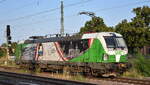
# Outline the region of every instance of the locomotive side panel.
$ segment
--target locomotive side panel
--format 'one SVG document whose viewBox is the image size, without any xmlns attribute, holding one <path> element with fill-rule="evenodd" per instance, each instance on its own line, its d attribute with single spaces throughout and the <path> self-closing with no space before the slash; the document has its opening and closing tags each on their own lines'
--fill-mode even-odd
<svg viewBox="0 0 150 85">
<path fill-rule="evenodd" d="M 26 44 L 26 46 L 22 47 L 21 50 L 21 60 L 28 60 L 43 61 L 68 61 L 83 54 L 89 47 L 88 44 L 88 40 L 79 40 L 77 41 L 68 41 L 52 42 L 42 43 L 30 44 Z M 25 45 L 24 43 L 23 45 Z"/>
<path fill-rule="evenodd" d="M 85 53 L 82 54 L 82 55 L 75 58 L 69 61 L 74 62 L 102 62 L 102 57 L 104 53 L 104 50 L 99 40 L 97 39 L 93 39 L 93 41 L 89 49 L 87 49 Z"/>
</svg>

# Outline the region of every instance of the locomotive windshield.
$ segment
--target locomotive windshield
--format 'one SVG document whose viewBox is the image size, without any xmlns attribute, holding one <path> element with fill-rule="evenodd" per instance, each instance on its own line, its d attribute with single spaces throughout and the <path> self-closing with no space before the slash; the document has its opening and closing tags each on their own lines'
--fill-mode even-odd
<svg viewBox="0 0 150 85">
<path fill-rule="evenodd" d="M 114 38 L 109 36 L 105 36 L 104 38 L 107 46 L 109 48 L 115 48 L 116 47 L 115 44 Z"/>
<path fill-rule="evenodd" d="M 126 47 L 126 45 L 123 38 L 121 37 L 117 37 L 115 38 L 117 46 L 117 47 L 122 48 Z"/>
<path fill-rule="evenodd" d="M 104 36 L 105 41 L 108 48 L 125 48 L 126 46 L 126 45 L 123 38 L 121 37 L 108 36 Z"/>
</svg>

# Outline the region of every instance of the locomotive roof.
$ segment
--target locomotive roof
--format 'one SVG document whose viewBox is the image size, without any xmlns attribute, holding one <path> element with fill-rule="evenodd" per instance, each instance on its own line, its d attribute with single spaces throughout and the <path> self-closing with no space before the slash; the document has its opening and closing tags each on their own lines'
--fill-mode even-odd
<svg viewBox="0 0 150 85">
<path fill-rule="evenodd" d="M 100 32 L 98 33 L 92 33 L 84 34 L 82 37 L 82 39 L 97 38 L 99 36 L 116 36 L 121 37 L 123 36 L 119 34 L 114 32 Z"/>
<path fill-rule="evenodd" d="M 75 35 L 73 36 L 68 36 L 62 37 L 64 36 L 58 37 L 52 37 L 48 38 L 36 39 L 30 40 L 26 40 L 23 42 L 27 44 L 32 43 L 40 43 L 51 42 L 64 41 L 70 41 L 81 40 L 81 37 L 83 36 L 79 35 Z"/>
<path fill-rule="evenodd" d="M 31 43 L 40 43 L 51 42 L 64 41 L 74 41 L 83 39 L 96 38 L 99 36 L 114 36 L 112 35 L 118 36 L 122 36 L 120 34 L 113 32 L 101 32 L 97 33 L 89 33 L 81 35 L 77 35 L 67 36 L 61 36 L 53 37 L 45 38 L 41 38 L 29 40 L 29 39 L 24 41 L 24 43 L 28 44 Z"/>
</svg>

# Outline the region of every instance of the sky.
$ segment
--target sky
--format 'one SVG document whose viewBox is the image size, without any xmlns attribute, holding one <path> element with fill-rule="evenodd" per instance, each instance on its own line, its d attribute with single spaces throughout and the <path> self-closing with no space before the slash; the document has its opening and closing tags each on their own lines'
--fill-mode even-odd
<svg viewBox="0 0 150 85">
<path fill-rule="evenodd" d="M 11 27 L 11 31 L 12 41 L 15 42 L 26 39 L 30 36 L 43 36 L 49 34 L 55 34 L 60 32 L 60 4 L 61 0 L 0 0 L 0 44 L 5 43 L 6 41 L 6 25 L 10 25 Z M 133 12 L 132 11 L 133 8 L 145 6 L 150 6 L 150 0 L 62 0 L 64 3 L 64 23 L 65 33 L 76 33 L 80 31 L 80 28 L 84 26 L 85 22 L 91 19 L 89 16 L 83 15 L 79 15 L 79 11 L 80 12 L 86 11 L 93 12 L 98 16 L 104 19 L 105 24 L 108 26 L 114 26 L 116 25 L 124 19 L 126 19 L 129 21 L 135 16 Z"/>
</svg>

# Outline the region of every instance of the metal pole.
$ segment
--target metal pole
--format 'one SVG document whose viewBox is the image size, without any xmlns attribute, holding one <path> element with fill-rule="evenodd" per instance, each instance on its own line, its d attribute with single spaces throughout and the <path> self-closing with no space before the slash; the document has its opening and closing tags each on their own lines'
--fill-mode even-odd
<svg viewBox="0 0 150 85">
<path fill-rule="evenodd" d="M 64 1 L 61 1 L 61 25 L 60 34 L 63 35 L 64 35 L 64 14 L 63 7 L 64 9 L 63 2 Z"/>
<path fill-rule="evenodd" d="M 10 37 L 9 39 L 10 35 L 10 25 L 7 25 L 6 28 L 6 43 L 7 47 L 6 48 L 7 52 L 5 65 L 7 65 L 9 56 L 9 50 L 10 46 L 9 41 Z"/>
</svg>

